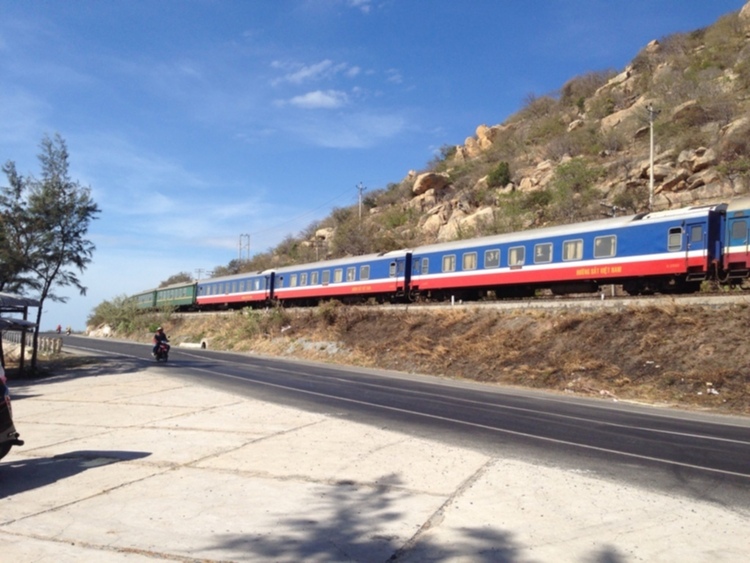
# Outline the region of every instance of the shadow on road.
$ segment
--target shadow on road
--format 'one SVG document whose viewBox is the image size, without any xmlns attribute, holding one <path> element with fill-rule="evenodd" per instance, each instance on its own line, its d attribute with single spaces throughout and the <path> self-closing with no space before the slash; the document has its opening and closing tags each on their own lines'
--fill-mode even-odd
<svg viewBox="0 0 750 563">
<path fill-rule="evenodd" d="M 125 375 L 139 372 L 151 365 L 147 360 L 134 358 L 91 356 L 73 356 L 58 362 L 51 362 L 45 368 L 47 373 L 39 376 L 29 377 L 19 374 L 13 370 L 8 370 L 8 381 L 11 392 L 12 400 L 17 401 L 38 396 L 32 392 L 34 388 L 69 380 L 115 374 L 120 375 Z"/>
<path fill-rule="evenodd" d="M 92 469 L 120 462 L 141 459 L 152 454 L 145 452 L 110 450 L 99 451 L 95 450 L 80 450 L 66 453 L 47 458 L 22 459 L 0 463 L 0 499 L 42 487 Z"/>
<path fill-rule="evenodd" d="M 290 515 L 278 524 L 285 533 L 268 535 L 220 535 L 218 543 L 206 548 L 266 560 L 295 560 L 379 562 L 440 561 L 463 558 L 470 561 L 500 563 L 520 560 L 520 551 L 511 534 L 480 523 L 460 530 L 466 541 L 457 540 L 454 544 L 439 544 L 432 542 L 428 524 L 403 546 L 397 536 L 388 534 L 387 530 L 401 517 L 397 508 L 406 501 L 409 493 L 401 488 L 400 479 L 394 475 L 381 481 L 379 488 L 363 487 L 345 481 L 332 489 L 326 488 L 317 501 L 317 506 L 308 506 L 307 515 Z M 321 514 L 320 518 L 310 519 L 311 514 Z"/>
</svg>

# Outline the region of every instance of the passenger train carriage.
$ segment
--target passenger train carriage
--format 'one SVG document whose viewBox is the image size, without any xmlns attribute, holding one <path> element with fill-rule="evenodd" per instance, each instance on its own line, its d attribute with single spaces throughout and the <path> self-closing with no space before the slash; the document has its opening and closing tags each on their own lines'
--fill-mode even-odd
<svg viewBox="0 0 750 563">
<path fill-rule="evenodd" d="M 723 270 L 728 279 L 747 277 L 750 270 L 750 242 L 749 238 L 750 228 L 750 198 L 742 198 L 731 202 L 726 207 L 726 231 L 722 241 L 724 245 L 722 250 L 723 260 Z"/>
<path fill-rule="evenodd" d="M 702 281 L 709 279 L 731 284 L 748 277 L 750 270 L 750 198 L 744 197 L 725 204 L 669 210 L 430 245 L 415 248 L 284 267 L 181 284 L 144 292 L 133 297 L 142 309 L 170 305 L 184 309 L 193 308 L 202 309 L 268 305 L 272 303 L 295 305 L 316 305 L 320 300 L 334 299 L 353 303 L 372 298 L 379 302 L 454 298 L 470 300 L 493 294 L 497 297 L 531 296 L 539 289 L 549 289 L 558 294 L 592 292 L 607 284 L 620 284 L 629 294 L 670 293 L 690 293 L 698 290 Z"/>
<path fill-rule="evenodd" d="M 187 309 L 191 308 L 195 305 L 196 291 L 196 282 L 175 283 L 167 286 L 142 292 L 132 297 L 138 309 L 150 309 L 162 307 L 173 307 L 179 309 Z"/>
<path fill-rule="evenodd" d="M 374 254 L 279 268 L 273 271 L 273 298 L 281 302 L 299 304 L 317 304 L 317 300 L 334 298 L 347 302 L 358 302 L 371 298 L 382 300 L 400 298 L 408 290 L 407 263 L 410 256 L 409 251 L 402 250 L 378 254 Z"/>
<path fill-rule="evenodd" d="M 448 294 L 467 299 L 481 297 L 484 292 L 492 290 L 499 296 L 532 295 L 536 289 L 548 288 L 557 293 L 578 293 L 598 290 L 600 284 L 623 283 L 629 293 L 674 292 L 688 292 L 697 290 L 720 255 L 721 248 L 711 241 L 718 240 L 723 218 L 720 207 L 704 207 L 667 211 L 531 230 L 522 232 L 426 246 L 413 250 L 410 292 L 431 297 L 444 297 Z"/>
<path fill-rule="evenodd" d="M 244 273 L 214 278 L 197 282 L 197 288 L 196 303 L 199 308 L 222 308 L 243 305 L 266 304 L 272 299 L 272 272 L 255 272 L 253 273 Z"/>
</svg>

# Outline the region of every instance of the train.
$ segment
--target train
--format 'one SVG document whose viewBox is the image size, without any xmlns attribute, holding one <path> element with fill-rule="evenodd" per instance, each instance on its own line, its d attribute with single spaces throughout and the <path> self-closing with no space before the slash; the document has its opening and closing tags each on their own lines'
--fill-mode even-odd
<svg viewBox="0 0 750 563">
<path fill-rule="evenodd" d="M 140 309 L 172 307 L 178 310 L 213 310 L 246 307 L 267 307 L 271 305 L 314 306 L 325 300 L 337 300 L 345 303 L 438 301 L 447 299 L 467 301 L 491 298 L 495 299 L 529 297 L 543 290 L 559 295 L 598 292 L 603 285 L 619 285 L 630 295 L 695 293 L 706 280 L 722 284 L 741 285 L 750 271 L 750 197 L 742 197 L 726 203 L 644 213 L 428 245 L 407 249 L 307 263 L 176 284 L 142 292 L 132 297 Z"/>
</svg>

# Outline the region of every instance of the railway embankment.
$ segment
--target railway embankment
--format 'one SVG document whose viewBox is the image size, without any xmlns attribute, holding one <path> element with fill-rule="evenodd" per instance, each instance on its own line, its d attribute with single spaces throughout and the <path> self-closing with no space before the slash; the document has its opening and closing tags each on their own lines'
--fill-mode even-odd
<svg viewBox="0 0 750 563">
<path fill-rule="evenodd" d="M 721 305 L 658 299 L 652 303 L 614 307 L 490 307 L 416 308 L 348 307 L 330 303 L 313 309 L 242 311 L 213 315 L 172 315 L 162 321 L 173 344 L 204 342 L 209 348 L 373 367 L 504 385 L 529 387 L 611 400 L 644 402 L 679 408 L 701 409 L 734 414 L 750 414 L 750 339 L 746 336 L 750 321 L 750 304 L 732 302 Z M 122 336 L 146 341 L 150 336 L 142 331 Z"/>
</svg>

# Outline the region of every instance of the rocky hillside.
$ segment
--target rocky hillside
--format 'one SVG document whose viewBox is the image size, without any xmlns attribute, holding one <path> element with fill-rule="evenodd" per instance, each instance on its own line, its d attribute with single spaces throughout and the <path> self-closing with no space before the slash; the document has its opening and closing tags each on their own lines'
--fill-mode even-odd
<svg viewBox="0 0 750 563">
<path fill-rule="evenodd" d="M 650 41 L 623 71 L 599 71 L 572 78 L 553 94 L 528 97 L 523 108 L 500 125 L 480 125 L 462 146 L 444 146 L 440 155 L 422 172 L 411 171 L 403 180 L 368 194 L 364 201 L 367 216 L 360 222 L 357 206 L 335 209 L 329 217 L 308 227 L 299 237 L 290 237 L 273 250 L 244 263 L 233 262 L 215 271 L 220 274 L 392 249 L 614 215 L 724 201 L 750 192 L 750 1 L 740 12 L 728 14 L 707 28 Z M 651 123 L 654 141 L 653 185 L 651 177 Z"/>
</svg>

